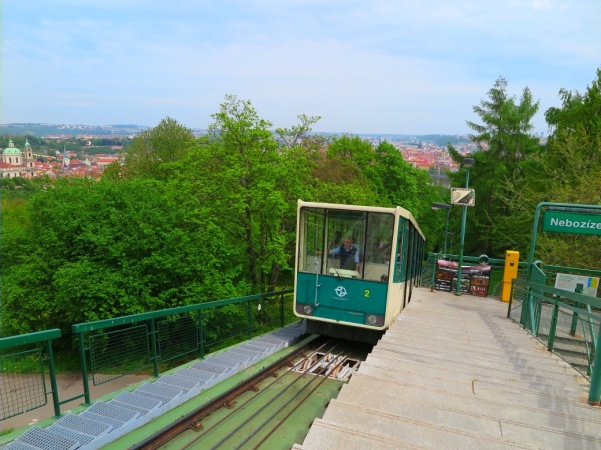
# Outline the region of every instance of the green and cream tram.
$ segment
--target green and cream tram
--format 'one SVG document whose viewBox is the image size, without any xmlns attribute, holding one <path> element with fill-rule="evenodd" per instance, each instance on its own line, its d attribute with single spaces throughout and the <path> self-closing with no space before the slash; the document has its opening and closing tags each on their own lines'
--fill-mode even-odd
<svg viewBox="0 0 601 450">
<path fill-rule="evenodd" d="M 297 316 L 306 319 L 308 332 L 358 341 L 375 343 L 410 301 L 413 287 L 418 284 L 423 259 L 425 239 L 418 225 L 410 212 L 401 207 L 389 208 L 336 204 L 306 202 L 298 200 L 294 309 Z"/>
</svg>

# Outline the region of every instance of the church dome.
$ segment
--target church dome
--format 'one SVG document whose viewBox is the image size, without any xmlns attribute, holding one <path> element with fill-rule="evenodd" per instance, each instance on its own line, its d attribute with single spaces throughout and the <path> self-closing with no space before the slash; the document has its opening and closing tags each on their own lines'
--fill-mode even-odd
<svg viewBox="0 0 601 450">
<path fill-rule="evenodd" d="M 5 148 L 2 154 L 3 155 L 22 155 L 22 154 L 21 150 L 15 147 L 13 142 L 11 138 L 9 141 L 9 147 Z"/>
</svg>

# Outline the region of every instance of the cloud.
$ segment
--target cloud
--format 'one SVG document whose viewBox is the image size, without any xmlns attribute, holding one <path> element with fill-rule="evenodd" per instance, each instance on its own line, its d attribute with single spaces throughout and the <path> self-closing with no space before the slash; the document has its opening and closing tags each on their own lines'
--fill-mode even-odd
<svg viewBox="0 0 601 450">
<path fill-rule="evenodd" d="M 168 115 L 192 126 L 205 127 L 227 92 L 251 100 L 259 112 L 279 126 L 288 126 L 301 113 L 324 116 L 318 126 L 354 132 L 465 132 L 465 120 L 474 120 L 472 110 L 500 75 L 508 79 L 511 89 L 517 96 L 526 85 L 544 105 L 556 103 L 559 88 L 585 90 L 601 60 L 601 33 L 597 23 L 601 13 L 601 3 L 593 0 L 574 0 L 568 3 L 551 0 L 463 0 L 385 1 L 337 0 L 182 1 L 172 4 L 151 0 L 90 1 L 60 0 L 54 2 L 6 0 L 3 4 L 2 79 L 2 119 L 8 121 L 67 121 L 71 118 L 85 119 L 86 123 L 114 123 L 117 119 L 151 126 Z"/>
</svg>

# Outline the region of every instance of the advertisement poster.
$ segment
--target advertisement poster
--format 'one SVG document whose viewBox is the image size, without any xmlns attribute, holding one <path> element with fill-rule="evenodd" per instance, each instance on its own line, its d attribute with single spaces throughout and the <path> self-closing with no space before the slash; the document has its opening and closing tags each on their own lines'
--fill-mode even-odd
<svg viewBox="0 0 601 450">
<path fill-rule="evenodd" d="M 596 297 L 599 284 L 599 277 L 592 277 L 568 274 L 557 273 L 555 284 L 555 288 L 583 294 L 592 297 Z"/>
<path fill-rule="evenodd" d="M 491 266 L 487 265 L 479 265 L 475 266 L 462 266 L 462 274 L 460 288 L 460 293 L 470 294 L 484 297 L 488 295 L 488 291 L 490 276 Z M 443 291 L 452 292 L 456 291 L 457 275 L 457 270 L 458 266 L 457 262 L 444 260 L 438 260 L 435 281 L 435 289 Z"/>
</svg>

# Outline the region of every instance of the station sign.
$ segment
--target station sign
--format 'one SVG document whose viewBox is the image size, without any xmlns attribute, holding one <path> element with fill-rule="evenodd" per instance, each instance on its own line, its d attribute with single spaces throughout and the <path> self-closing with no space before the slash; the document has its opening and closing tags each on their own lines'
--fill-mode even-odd
<svg viewBox="0 0 601 450">
<path fill-rule="evenodd" d="M 583 214 L 572 213 L 563 211 L 557 211 L 547 210 L 544 214 L 542 225 L 543 231 L 552 232 L 577 234 L 596 235 L 601 235 L 601 215 Z"/>
<path fill-rule="evenodd" d="M 451 205 L 468 206 L 475 206 L 475 193 L 474 189 L 462 188 L 451 188 Z"/>
</svg>

